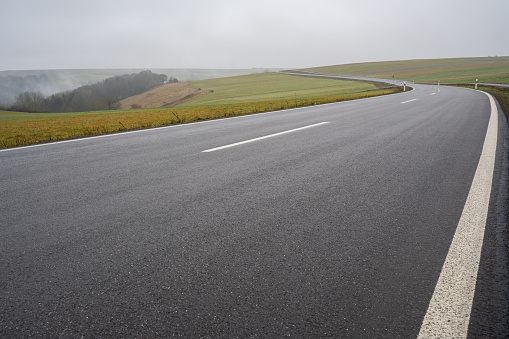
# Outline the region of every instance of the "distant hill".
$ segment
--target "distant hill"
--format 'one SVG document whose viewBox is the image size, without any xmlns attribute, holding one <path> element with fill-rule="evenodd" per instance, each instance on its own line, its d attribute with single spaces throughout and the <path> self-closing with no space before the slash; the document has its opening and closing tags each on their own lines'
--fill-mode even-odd
<svg viewBox="0 0 509 339">
<path fill-rule="evenodd" d="M 509 84 L 509 56 L 501 56 L 499 57 L 457 58 L 410 60 L 377 62 L 349 64 L 309 68 L 307 70 L 322 73 L 348 75 L 352 75 L 390 79 L 394 78 L 400 80 L 429 82 L 468 83 L 473 83 L 477 78 L 479 82 L 492 83 Z"/>
<path fill-rule="evenodd" d="M 478 78 L 479 82 L 494 83 L 509 83 L 509 57 L 486 57 L 482 58 L 461 58 L 412 60 L 360 63 L 309 68 L 304 70 L 332 74 L 353 75 L 389 79 L 395 78 L 400 80 L 451 83 L 474 82 Z M 251 98 L 256 94 L 260 100 L 266 99 L 273 92 L 280 95 L 279 82 L 283 82 L 285 87 L 291 86 L 284 77 L 274 74 L 255 74 L 242 77 L 220 77 L 193 81 L 189 83 L 170 84 L 157 87 L 150 91 L 121 101 L 121 108 L 127 109 L 140 107 L 145 108 L 164 107 L 180 105 L 192 105 L 221 104 L 240 101 L 245 97 Z M 299 92 L 302 84 L 295 82 L 291 92 L 291 97 Z M 340 84 L 334 81 L 330 84 Z M 352 87 L 352 91 L 359 90 Z"/>
<path fill-rule="evenodd" d="M 15 111 L 39 113 L 44 112 L 62 113 L 65 112 L 80 112 L 99 110 L 107 110 L 118 109 L 119 105 L 118 101 L 131 96 L 145 92 L 166 83 L 175 83 L 179 81 L 175 78 L 168 79 L 167 75 L 154 73 L 149 70 L 145 70 L 138 73 L 127 74 L 114 76 L 93 84 L 81 86 L 73 90 L 57 93 L 46 97 L 40 93 L 36 92 L 23 92 L 17 96 L 14 104 L 9 108 Z"/>
<path fill-rule="evenodd" d="M 146 92 L 120 101 L 120 108 L 124 109 L 149 108 L 202 106 L 236 104 L 282 100 L 294 101 L 298 99 L 340 95 L 349 93 L 377 89 L 376 85 L 368 82 L 322 79 L 299 77 L 272 72 L 203 80 L 173 84 L 164 84 Z"/>
<path fill-rule="evenodd" d="M 96 69 L 74 70 L 34 70 L 12 71 L 0 71 L 0 106 L 9 106 L 13 104 L 17 95 L 26 92 L 39 92 L 46 96 L 61 92 L 75 89 L 82 86 L 100 82 L 110 77 L 127 74 L 138 73 L 144 70 L 149 70 L 158 74 L 164 74 L 169 78 L 171 77 L 176 78 L 180 81 L 189 81 L 259 73 L 266 71 L 266 69 L 185 69 L 163 68 L 146 68 L 142 69 Z"/>
</svg>

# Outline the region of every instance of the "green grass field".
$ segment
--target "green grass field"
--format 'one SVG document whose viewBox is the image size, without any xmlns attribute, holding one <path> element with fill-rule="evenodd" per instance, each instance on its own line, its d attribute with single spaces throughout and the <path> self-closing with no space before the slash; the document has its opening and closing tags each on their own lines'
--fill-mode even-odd
<svg viewBox="0 0 509 339">
<path fill-rule="evenodd" d="M 361 91 L 376 89 L 376 85 L 364 82 L 323 79 L 316 79 L 292 76 L 275 73 L 263 73 L 236 77 L 231 77 L 197 81 L 192 82 L 192 87 L 214 91 L 206 95 L 200 96 L 187 102 L 183 106 L 195 106 L 242 103 L 259 101 L 276 100 L 289 100 L 328 96 Z"/>
<path fill-rule="evenodd" d="M 488 83 L 500 83 L 509 84 L 509 57 L 504 56 L 502 57 L 465 58 L 394 61 L 352 64 L 321 67 L 306 69 L 312 71 L 322 73 L 366 76 L 387 79 L 397 79 L 411 81 L 423 81 L 449 83 L 474 83 L 476 78 L 481 82 Z"/>
</svg>

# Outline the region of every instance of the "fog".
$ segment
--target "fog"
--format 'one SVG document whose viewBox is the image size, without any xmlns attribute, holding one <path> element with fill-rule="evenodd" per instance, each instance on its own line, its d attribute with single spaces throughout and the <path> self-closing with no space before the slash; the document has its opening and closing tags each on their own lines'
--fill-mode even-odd
<svg viewBox="0 0 509 339">
<path fill-rule="evenodd" d="M 64 71 L 52 71 L 50 72 L 38 71 L 32 72 L 0 72 L 0 106 L 8 106 L 13 104 L 17 95 L 24 92 L 37 92 L 47 96 L 56 93 L 73 89 L 88 83 L 88 82 L 71 75 Z"/>
<path fill-rule="evenodd" d="M 509 55 L 507 15 L 509 11 L 509 0 L 468 1 L 452 0 L 405 1 L 401 0 L 325 0 L 303 1 L 259 0 L 255 1 L 147 0 L 78 1 L 74 0 L 3 0 L 0 5 L 0 19 L 4 27 L 0 32 L 0 70 L 112 68 L 246 68 L 256 67 L 295 68 L 370 61 L 412 59 Z"/>
<path fill-rule="evenodd" d="M 33 92 L 40 93 L 46 97 L 55 93 L 69 91 L 84 85 L 95 83 L 116 75 L 120 75 L 138 73 L 146 69 L 86 69 L 82 70 L 43 70 L 21 71 L 0 71 L 0 109 L 11 106 L 15 101 L 18 95 L 25 92 Z M 249 74 L 270 71 L 277 71 L 277 69 L 208 69 L 160 68 L 158 69 L 150 69 L 153 73 L 166 75 L 169 78 L 176 78 L 180 81 L 188 81 Z"/>
</svg>

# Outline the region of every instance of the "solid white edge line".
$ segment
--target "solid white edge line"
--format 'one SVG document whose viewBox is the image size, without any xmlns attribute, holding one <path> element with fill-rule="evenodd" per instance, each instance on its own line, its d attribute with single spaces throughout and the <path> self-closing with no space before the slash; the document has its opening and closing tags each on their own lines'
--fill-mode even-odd
<svg viewBox="0 0 509 339">
<path fill-rule="evenodd" d="M 206 153 L 224 149 L 240 145 L 257 141 L 277 136 L 302 130 L 305 129 L 318 126 L 329 123 L 330 122 L 322 122 L 320 123 L 314 124 L 294 129 L 276 133 L 260 137 L 247 140 L 222 146 L 202 151 L 202 152 Z"/>
<path fill-rule="evenodd" d="M 494 169 L 498 127 L 498 112 L 496 104 L 492 96 L 484 92 L 489 98 L 491 106 L 491 113 L 482 152 L 479 161 L 466 202 L 439 278 L 419 332 L 418 338 L 466 338 L 468 329 L 475 290 L 490 197 Z"/>
</svg>

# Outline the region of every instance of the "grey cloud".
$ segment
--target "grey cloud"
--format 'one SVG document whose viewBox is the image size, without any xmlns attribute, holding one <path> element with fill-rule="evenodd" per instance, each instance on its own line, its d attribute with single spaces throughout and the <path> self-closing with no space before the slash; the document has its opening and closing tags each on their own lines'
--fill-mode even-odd
<svg viewBox="0 0 509 339">
<path fill-rule="evenodd" d="M 302 67 L 354 62 L 422 58 L 500 55 L 509 55 L 509 46 L 505 41 L 509 32 L 505 17 L 509 10 L 509 3 L 505 0 L 489 0 L 481 2 L 458 0 L 430 0 L 426 1 L 378 0 L 336 1 L 329 0 L 299 1 L 266 0 L 256 1 L 204 1 L 200 0 L 174 1 L 147 0 L 83 1 L 59 0 L 4 0 L 1 6 L 0 19 L 7 29 L 1 31 L 0 69 L 91 68 L 195 67 L 204 68 Z"/>
</svg>

